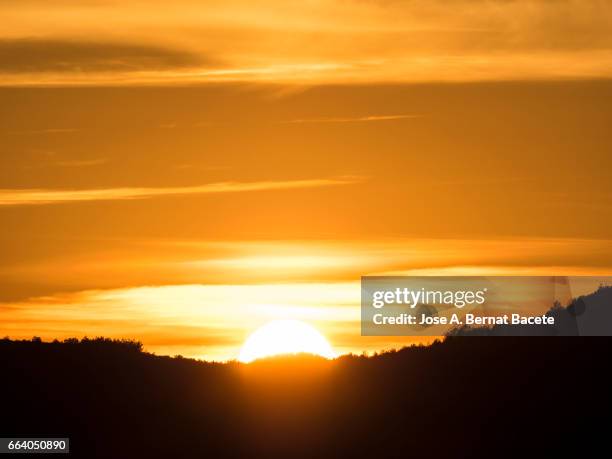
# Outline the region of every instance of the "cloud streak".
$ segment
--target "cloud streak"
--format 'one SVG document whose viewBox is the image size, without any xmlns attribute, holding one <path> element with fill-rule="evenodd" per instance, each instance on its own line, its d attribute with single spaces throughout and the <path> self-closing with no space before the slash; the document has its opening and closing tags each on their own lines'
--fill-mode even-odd
<svg viewBox="0 0 612 459">
<path fill-rule="evenodd" d="M 322 187 L 355 184 L 364 180 L 358 177 L 338 177 L 336 178 L 328 178 L 297 180 L 277 181 L 239 182 L 222 182 L 186 187 L 161 187 L 155 188 L 133 187 L 98 189 L 76 190 L 26 189 L 22 190 L 10 189 L 0 190 L 0 206 L 44 205 L 77 202 L 125 200 L 149 199 L 157 197 L 246 192 Z"/>
<path fill-rule="evenodd" d="M 104 164 L 108 162 L 108 158 L 96 158 L 98 159 L 82 160 L 78 160 L 60 161 L 55 164 L 61 167 L 88 167 L 100 165 Z"/>
<path fill-rule="evenodd" d="M 80 131 L 75 128 L 48 128 L 46 129 L 40 129 L 20 131 L 10 131 L 9 134 L 16 135 L 27 135 L 48 134 L 69 134 L 74 133 Z"/>
<path fill-rule="evenodd" d="M 284 121 L 283 123 L 293 124 L 312 123 L 353 123 L 379 121 L 388 121 L 410 119 L 422 117 L 419 115 L 415 115 L 403 114 L 401 115 L 376 115 L 360 117 L 353 117 L 323 118 L 301 119 L 296 119 L 288 121 Z"/>
<path fill-rule="evenodd" d="M 178 49 L 171 49 L 156 45 L 146 45 L 134 43 L 121 43 L 50 39 L 38 39 L 22 38 L 20 39 L 0 39 L 0 73 L 36 73 L 41 72 L 126 71 L 158 70 L 211 65 L 212 61 L 201 54 L 197 55 Z"/>
</svg>

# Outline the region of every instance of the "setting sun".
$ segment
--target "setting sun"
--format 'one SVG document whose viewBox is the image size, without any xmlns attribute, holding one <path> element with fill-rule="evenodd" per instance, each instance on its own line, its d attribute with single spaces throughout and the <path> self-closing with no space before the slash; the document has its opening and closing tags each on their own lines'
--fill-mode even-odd
<svg viewBox="0 0 612 459">
<path fill-rule="evenodd" d="M 242 347 L 238 360 L 247 363 L 263 357 L 286 354 L 308 353 L 327 358 L 334 358 L 335 354 L 325 337 L 314 328 L 306 323 L 295 320 L 275 320 L 261 327 L 249 336 Z"/>
</svg>

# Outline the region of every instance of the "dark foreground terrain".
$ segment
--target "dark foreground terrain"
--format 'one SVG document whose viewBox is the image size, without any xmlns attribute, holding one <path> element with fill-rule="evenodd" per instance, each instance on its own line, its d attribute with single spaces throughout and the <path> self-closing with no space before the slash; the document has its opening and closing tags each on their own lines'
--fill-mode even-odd
<svg viewBox="0 0 612 459">
<path fill-rule="evenodd" d="M 412 347 L 371 357 L 346 356 L 333 361 L 307 356 L 273 358 L 248 365 L 207 363 L 183 358 L 160 357 L 143 352 L 140 343 L 102 339 L 55 342 L 0 340 L 0 355 L 2 395 L 0 437 L 70 437 L 72 456 L 108 458 L 257 457 L 519 457 L 566 455 L 589 457 L 607 451 L 612 427 L 611 338 L 485 336 L 508 334 L 508 326 L 489 330 L 461 329 L 454 336 L 428 347 Z M 592 327 L 609 332 L 612 306 L 612 287 L 603 287 L 591 295 L 577 299 L 565 308 L 556 307 L 549 311 L 564 327 L 546 333 L 572 333 Z"/>
<path fill-rule="evenodd" d="M 602 338 L 528 338 L 454 337 L 428 347 L 416 347 L 372 357 L 344 357 L 331 362 L 311 357 L 278 358 L 249 365 L 204 363 L 187 359 L 160 357 L 141 352 L 138 343 L 89 340 L 58 343 L 0 340 L 0 354 L 2 386 L 1 431 L 3 437 L 71 437 L 71 456 L 111 458 L 159 457 L 392 457 L 495 457 L 502 456 L 529 457 L 539 453 L 545 458 L 560 452 L 585 455 L 598 444 L 606 450 L 611 428 L 611 386 L 609 376 L 612 341 Z"/>
</svg>

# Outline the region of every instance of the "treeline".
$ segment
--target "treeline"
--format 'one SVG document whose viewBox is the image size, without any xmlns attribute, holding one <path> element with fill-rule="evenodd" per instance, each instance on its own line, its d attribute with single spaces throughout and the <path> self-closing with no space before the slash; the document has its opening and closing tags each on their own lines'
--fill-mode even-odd
<svg viewBox="0 0 612 459">
<path fill-rule="evenodd" d="M 441 457 L 549 456 L 577 449 L 582 455 L 607 441 L 609 425 L 604 414 L 612 408 L 608 377 L 612 342 L 607 338 L 518 338 L 452 337 L 431 346 L 411 347 L 370 357 L 348 356 L 332 361 L 309 356 L 273 358 L 248 365 L 207 363 L 184 358 L 161 357 L 143 352 L 139 342 L 99 338 L 46 343 L 38 339 L 25 341 L 0 340 L 1 386 L 4 395 L 0 428 L 3 437 L 70 437 L 74 457 L 173 457 L 279 457 Z"/>
<path fill-rule="evenodd" d="M 54 339 L 53 341 L 43 343 L 42 338 L 34 336 L 30 339 L 16 340 L 12 340 L 8 337 L 0 338 L 0 346 L 7 345 L 15 349 L 19 348 L 19 346 L 28 347 L 42 345 L 49 345 L 53 348 L 64 347 L 62 348 L 80 346 L 86 348 L 93 348 L 126 352 L 143 352 L 143 344 L 139 341 L 128 339 L 114 339 L 103 337 L 98 337 L 92 338 L 84 337 L 80 339 L 75 337 L 67 338 L 63 340 Z"/>
</svg>

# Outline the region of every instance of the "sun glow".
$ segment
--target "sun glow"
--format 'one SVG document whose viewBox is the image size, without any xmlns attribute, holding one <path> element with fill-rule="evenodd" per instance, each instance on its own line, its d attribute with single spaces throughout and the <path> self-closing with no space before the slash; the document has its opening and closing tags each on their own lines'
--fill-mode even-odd
<svg viewBox="0 0 612 459">
<path fill-rule="evenodd" d="M 261 327 L 251 334 L 245 342 L 240 352 L 238 360 L 247 363 L 263 357 L 285 354 L 307 353 L 333 359 L 336 355 L 325 337 L 314 328 L 306 323 L 295 320 L 275 320 Z"/>
</svg>

